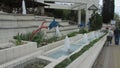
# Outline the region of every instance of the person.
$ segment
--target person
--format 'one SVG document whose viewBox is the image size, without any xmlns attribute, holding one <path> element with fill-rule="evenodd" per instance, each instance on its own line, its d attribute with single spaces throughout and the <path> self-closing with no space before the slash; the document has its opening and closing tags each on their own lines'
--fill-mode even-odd
<svg viewBox="0 0 120 68">
<path fill-rule="evenodd" d="M 119 43 L 119 37 L 120 31 L 117 27 L 114 31 L 115 43 L 115 45 L 118 45 Z"/>
<path fill-rule="evenodd" d="M 112 45 L 113 34 L 113 30 L 111 29 L 110 28 L 108 35 L 108 39 L 109 45 Z"/>
</svg>

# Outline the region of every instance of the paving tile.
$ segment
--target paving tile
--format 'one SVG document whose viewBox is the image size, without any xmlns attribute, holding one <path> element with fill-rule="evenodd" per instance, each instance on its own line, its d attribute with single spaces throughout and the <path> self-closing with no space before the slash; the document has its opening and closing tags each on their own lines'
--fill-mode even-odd
<svg viewBox="0 0 120 68">
<path fill-rule="evenodd" d="M 115 46 L 113 42 L 113 45 L 109 46 L 105 46 L 102 51 L 102 52 L 99 56 L 97 60 L 97 62 L 95 66 L 92 68 L 120 68 L 120 45 L 116 46 L 116 44 Z"/>
</svg>

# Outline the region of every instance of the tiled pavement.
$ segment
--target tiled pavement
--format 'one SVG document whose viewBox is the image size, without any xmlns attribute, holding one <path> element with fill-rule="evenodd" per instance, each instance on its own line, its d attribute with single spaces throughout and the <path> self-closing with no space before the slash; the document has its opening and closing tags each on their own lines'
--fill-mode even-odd
<svg viewBox="0 0 120 68">
<path fill-rule="evenodd" d="M 96 65 L 92 68 L 120 68 L 120 45 L 116 45 L 112 44 L 114 45 L 106 46 L 104 47 L 102 51 L 97 60 Z"/>
</svg>

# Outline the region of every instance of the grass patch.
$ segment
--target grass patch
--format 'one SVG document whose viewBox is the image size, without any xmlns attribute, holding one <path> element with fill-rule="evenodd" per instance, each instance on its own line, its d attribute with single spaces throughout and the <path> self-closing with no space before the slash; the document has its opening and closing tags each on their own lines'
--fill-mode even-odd
<svg viewBox="0 0 120 68">
<path fill-rule="evenodd" d="M 76 34 L 80 34 L 77 32 L 72 32 L 66 35 L 69 37 L 72 37 L 78 35 Z"/>
<path fill-rule="evenodd" d="M 81 34 L 88 33 L 90 31 L 85 30 L 87 29 L 82 28 L 80 29 L 79 30 L 80 35 Z"/>
</svg>

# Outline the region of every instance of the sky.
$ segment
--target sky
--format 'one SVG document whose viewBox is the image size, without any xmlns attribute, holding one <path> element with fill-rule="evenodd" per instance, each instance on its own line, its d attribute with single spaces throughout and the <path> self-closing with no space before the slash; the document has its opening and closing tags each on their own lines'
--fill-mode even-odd
<svg viewBox="0 0 120 68">
<path fill-rule="evenodd" d="M 115 13 L 119 14 L 120 16 L 120 0 L 115 0 Z M 100 4 L 102 5 L 102 0 L 100 0 Z"/>
<path fill-rule="evenodd" d="M 120 16 L 120 0 L 115 0 L 115 12 L 119 14 Z"/>
</svg>

